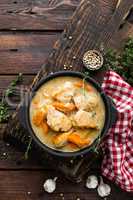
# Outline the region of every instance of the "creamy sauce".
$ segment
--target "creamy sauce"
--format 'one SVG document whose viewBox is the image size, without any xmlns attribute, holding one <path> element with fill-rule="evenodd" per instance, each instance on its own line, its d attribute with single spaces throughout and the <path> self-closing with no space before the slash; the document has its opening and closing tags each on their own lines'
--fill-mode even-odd
<svg viewBox="0 0 133 200">
<path fill-rule="evenodd" d="M 32 128 L 35 134 L 40 141 L 50 148 L 58 150 L 58 151 L 71 152 L 77 151 L 82 148 L 84 148 L 87 146 L 80 147 L 71 143 L 72 142 L 66 142 L 63 146 L 59 148 L 54 145 L 53 141 L 54 137 L 62 133 L 61 132 L 60 130 L 59 132 L 52 130 L 49 126 L 48 130 L 48 133 L 45 133 L 44 128 L 40 125 L 37 126 L 33 121 L 33 118 L 36 113 L 40 110 L 52 104 L 55 100 L 52 95 L 67 83 L 71 83 L 72 84 L 75 91 L 80 91 L 83 95 L 84 91 L 89 96 L 89 92 L 83 88 L 78 89 L 75 85 L 75 83 L 83 81 L 82 80 L 82 79 L 74 77 L 68 77 L 64 76 L 66 77 L 58 77 L 51 80 L 41 86 L 36 93 L 32 100 L 30 107 L 30 120 Z M 87 83 L 86 84 L 86 85 L 90 85 L 93 89 L 93 93 L 95 93 L 97 97 L 98 101 L 97 106 L 90 111 L 95 113 L 94 114 L 97 122 L 98 128 L 87 128 L 77 127 L 75 126 L 74 128 L 72 127 L 81 138 L 82 139 L 88 139 L 92 142 L 87 145 L 88 146 L 93 143 L 93 142 L 98 136 L 100 134 L 105 122 L 105 109 L 103 101 L 100 95 L 95 88 L 91 85 Z M 66 116 L 71 119 L 71 116 L 75 115 L 78 111 L 77 107 L 75 110 L 71 112 L 65 113 Z M 47 122 L 47 117 L 45 120 L 46 124 Z"/>
</svg>

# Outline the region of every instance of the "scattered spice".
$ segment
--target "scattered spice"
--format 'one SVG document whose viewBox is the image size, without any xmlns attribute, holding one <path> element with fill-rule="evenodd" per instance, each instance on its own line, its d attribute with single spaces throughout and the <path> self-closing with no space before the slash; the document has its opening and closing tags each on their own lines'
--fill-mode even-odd
<svg viewBox="0 0 133 200">
<path fill-rule="evenodd" d="M 72 165 L 74 162 L 74 160 L 71 159 L 70 162 Z"/>
<path fill-rule="evenodd" d="M 68 70 L 73 68 L 73 66 L 72 65 L 68 66 L 66 64 L 62 65 L 65 67 L 62 69 L 67 70 L 68 68 Z"/>
<path fill-rule="evenodd" d="M 29 195 L 31 195 L 31 192 L 29 191 L 26 193 Z"/>
<path fill-rule="evenodd" d="M 76 58 L 76 56 L 73 56 L 74 61 Z"/>
<path fill-rule="evenodd" d="M 67 68 L 67 67 L 64 63 L 64 70 L 68 69 Z"/>
<path fill-rule="evenodd" d="M 67 37 L 70 39 L 68 40 L 72 40 L 72 36 Z"/>
<path fill-rule="evenodd" d="M 6 156 L 7 155 L 5 151 L 3 154 L 3 156 Z"/>
</svg>

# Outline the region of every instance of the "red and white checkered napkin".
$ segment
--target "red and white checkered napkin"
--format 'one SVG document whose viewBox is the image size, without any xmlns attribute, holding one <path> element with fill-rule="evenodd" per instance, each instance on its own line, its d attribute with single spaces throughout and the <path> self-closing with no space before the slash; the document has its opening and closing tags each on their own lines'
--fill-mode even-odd
<svg viewBox="0 0 133 200">
<path fill-rule="evenodd" d="M 109 130 L 107 134 L 103 140 L 102 146 L 105 153 L 105 154 L 102 165 L 102 174 L 109 179 L 114 181 L 116 183 L 123 189 L 130 192 L 133 191 L 133 87 L 132 87 L 122 79 L 119 75 L 112 71 L 108 71 L 104 77 L 104 81 L 102 87 L 106 94 L 111 97 L 114 101 L 116 105 L 116 107 L 118 111 L 118 119 L 115 125 L 111 128 Z"/>
</svg>

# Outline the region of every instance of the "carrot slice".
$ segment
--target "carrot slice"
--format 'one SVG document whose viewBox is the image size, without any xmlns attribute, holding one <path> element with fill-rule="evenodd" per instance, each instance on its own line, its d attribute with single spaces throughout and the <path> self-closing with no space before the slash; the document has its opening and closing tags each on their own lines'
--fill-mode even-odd
<svg viewBox="0 0 133 200">
<path fill-rule="evenodd" d="M 75 105 L 72 103 L 67 103 L 65 104 L 61 102 L 55 101 L 54 103 L 53 101 L 53 106 L 58 110 L 64 112 L 70 112 L 76 109 Z"/>
<path fill-rule="evenodd" d="M 79 82 L 75 82 L 74 85 L 74 86 L 79 87 L 77 88 L 83 87 L 83 81 L 77 81 Z"/>
<path fill-rule="evenodd" d="M 86 84 L 85 87 L 86 90 L 89 91 L 89 92 L 94 90 L 93 87 L 88 84 Z"/>
<path fill-rule="evenodd" d="M 66 133 L 62 133 L 54 137 L 53 138 L 53 144 L 57 147 L 59 148 L 64 146 L 67 142 L 68 135 L 71 133 L 68 132 L 64 132 Z"/>
<path fill-rule="evenodd" d="M 68 136 L 68 141 L 76 145 L 81 148 L 85 146 L 90 144 L 92 142 L 88 139 L 82 139 L 77 133 L 73 133 Z"/>
<path fill-rule="evenodd" d="M 75 86 L 79 88 L 83 87 L 88 91 L 93 91 L 93 87 L 87 83 L 82 82 L 84 81 L 79 81 L 73 84 L 75 85 Z"/>
<path fill-rule="evenodd" d="M 41 124 L 41 128 L 42 128 L 44 133 L 47 134 L 49 130 L 49 127 L 46 121 L 44 119 L 43 122 Z"/>
<path fill-rule="evenodd" d="M 39 111 L 33 116 L 32 120 L 34 124 L 34 125 L 39 126 L 40 126 L 40 125 L 42 122 L 44 118 L 45 114 L 43 111 Z"/>
</svg>

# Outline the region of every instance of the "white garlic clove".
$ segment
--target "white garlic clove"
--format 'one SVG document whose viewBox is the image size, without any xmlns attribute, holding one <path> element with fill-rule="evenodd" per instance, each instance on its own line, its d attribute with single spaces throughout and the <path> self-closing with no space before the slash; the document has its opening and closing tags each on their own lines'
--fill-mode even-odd
<svg viewBox="0 0 133 200">
<path fill-rule="evenodd" d="M 57 177 L 53 178 L 55 179 L 48 179 L 45 181 L 43 186 L 45 191 L 49 193 L 51 193 L 55 191 L 56 187 L 56 183 Z"/>
<path fill-rule="evenodd" d="M 104 183 L 102 177 L 100 177 L 100 184 L 97 189 L 97 191 L 100 197 L 105 197 L 109 195 L 110 195 L 111 191 L 111 187 L 107 184 Z"/>
<path fill-rule="evenodd" d="M 90 189 L 95 189 L 98 185 L 98 180 L 96 176 L 94 175 L 92 175 L 88 177 L 86 181 L 86 187 Z"/>
</svg>

